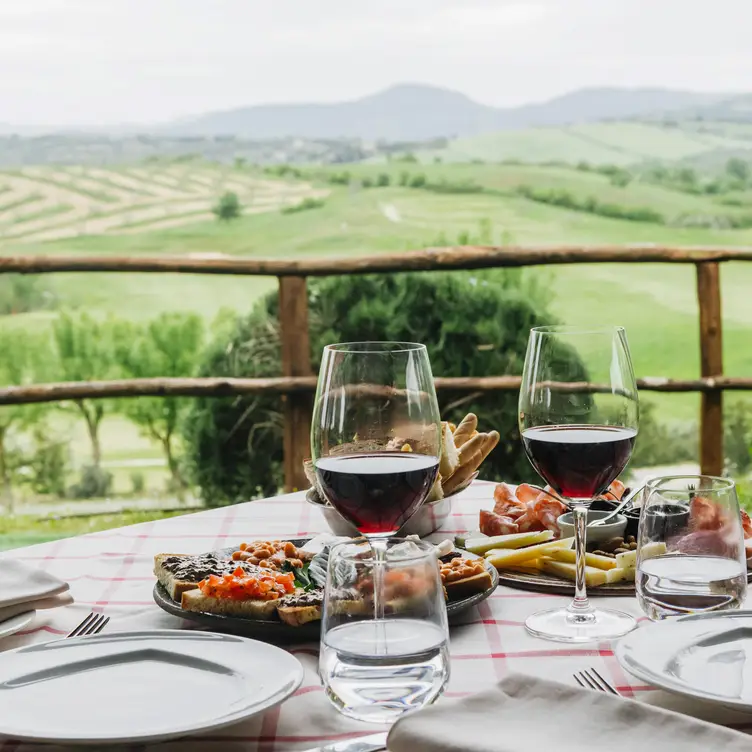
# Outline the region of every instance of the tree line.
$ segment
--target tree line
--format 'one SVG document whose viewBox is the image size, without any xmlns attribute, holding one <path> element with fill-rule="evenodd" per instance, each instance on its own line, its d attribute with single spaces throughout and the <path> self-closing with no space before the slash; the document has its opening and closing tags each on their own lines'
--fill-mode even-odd
<svg viewBox="0 0 752 752">
<path fill-rule="evenodd" d="M 99 496 L 108 488 L 107 475 L 102 469 L 101 425 L 106 415 L 123 414 L 162 449 L 169 472 L 173 489 L 180 494 L 187 486 L 176 448 L 177 434 L 183 414 L 191 400 L 179 397 L 153 398 L 144 397 L 118 400 L 81 400 L 37 405 L 11 405 L 0 408 L 0 480 L 6 505 L 12 503 L 12 484 L 24 480 L 38 493 L 53 493 L 57 495 Z M 112 317 L 97 319 L 85 313 L 61 312 L 46 332 L 36 332 L 7 323 L 0 331 L 0 384 L 19 385 L 57 381 L 92 381 L 122 378 L 179 377 L 192 374 L 201 355 L 205 336 L 203 320 L 198 315 L 176 312 L 164 313 L 149 321 L 135 322 Z M 89 459 L 79 483 L 70 489 L 64 489 L 65 446 L 53 437 L 49 422 L 53 412 L 74 414 L 84 421 L 89 441 Z M 19 437 L 33 438 L 31 451 L 20 449 Z"/>
</svg>

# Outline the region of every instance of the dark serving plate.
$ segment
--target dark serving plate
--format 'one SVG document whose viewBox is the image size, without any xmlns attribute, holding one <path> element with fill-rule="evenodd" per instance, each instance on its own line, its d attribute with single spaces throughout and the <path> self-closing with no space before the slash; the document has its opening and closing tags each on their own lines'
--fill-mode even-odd
<svg viewBox="0 0 752 752">
<path fill-rule="evenodd" d="M 153 596 L 157 605 L 165 611 L 175 616 L 191 621 L 208 630 L 231 633 L 273 643 L 284 643 L 318 641 L 320 634 L 320 620 L 295 627 L 278 620 L 261 620 L 217 614 L 184 610 L 179 603 L 171 598 L 163 586 L 158 582 L 154 585 Z M 499 572 L 485 561 L 485 566 L 492 579 L 491 587 L 483 591 L 459 600 L 447 603 L 447 614 L 450 625 L 463 623 L 458 618 L 470 609 L 487 599 L 499 584 Z M 288 539 L 297 546 L 301 546 L 308 542 L 309 538 L 299 539 Z M 230 547 L 217 550 L 219 555 L 228 555 L 237 548 Z M 478 558 L 477 556 L 461 549 L 454 549 L 467 558 Z"/>
</svg>

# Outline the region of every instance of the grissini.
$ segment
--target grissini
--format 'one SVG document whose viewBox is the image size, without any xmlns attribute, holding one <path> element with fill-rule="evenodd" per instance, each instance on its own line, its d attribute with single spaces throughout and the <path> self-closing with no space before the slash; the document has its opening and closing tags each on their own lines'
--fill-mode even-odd
<svg viewBox="0 0 752 752">
<path fill-rule="evenodd" d="M 500 436 L 499 432 L 494 430 L 486 434 L 485 441 L 481 453 L 481 464 L 486 459 L 492 450 L 496 447 L 500 440 Z"/>
<path fill-rule="evenodd" d="M 458 449 L 470 440 L 477 428 L 478 422 L 477 416 L 472 413 L 468 413 L 458 425 L 453 434 L 455 445 Z"/>
<path fill-rule="evenodd" d="M 477 454 L 482 454 L 487 435 L 484 433 L 479 433 L 464 444 L 459 451 L 459 467 L 454 471 L 456 472 L 463 467 Z"/>
<path fill-rule="evenodd" d="M 466 482 L 475 471 L 481 460 L 481 453 L 479 451 L 467 458 L 467 462 L 463 463 L 461 467 L 448 479 L 443 484 L 444 495 L 448 496 L 454 492 L 460 485 Z"/>
</svg>

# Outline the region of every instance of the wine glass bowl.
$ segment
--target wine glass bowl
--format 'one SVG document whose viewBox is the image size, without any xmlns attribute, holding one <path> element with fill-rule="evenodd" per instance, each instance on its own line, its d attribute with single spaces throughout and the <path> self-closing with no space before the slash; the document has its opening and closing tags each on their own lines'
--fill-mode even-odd
<svg viewBox="0 0 752 752">
<path fill-rule="evenodd" d="M 551 326 L 531 329 L 523 372 L 519 402 L 519 427 L 524 449 L 533 468 L 558 494 L 569 502 L 573 512 L 577 569 L 574 601 L 568 608 L 552 610 L 532 615 L 526 622 L 527 630 L 537 636 L 565 642 L 581 642 L 618 637 L 635 628 L 634 618 L 620 612 L 593 609 L 587 598 L 584 565 L 587 506 L 622 473 L 630 459 L 638 429 L 639 409 L 637 390 L 625 330 L 620 327 L 583 329 Z"/>
<path fill-rule="evenodd" d="M 320 372 L 312 425 L 312 457 L 318 485 L 327 501 L 362 534 L 369 536 L 387 536 L 395 533 L 426 499 L 437 477 L 440 451 L 440 418 L 427 351 L 424 345 L 404 342 L 361 342 L 325 346 Z"/>
</svg>

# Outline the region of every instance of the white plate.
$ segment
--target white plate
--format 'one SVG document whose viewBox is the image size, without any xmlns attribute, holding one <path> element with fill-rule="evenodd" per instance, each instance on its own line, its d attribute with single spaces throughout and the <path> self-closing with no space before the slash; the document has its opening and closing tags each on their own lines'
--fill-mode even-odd
<svg viewBox="0 0 752 752">
<path fill-rule="evenodd" d="M 0 639 L 16 633 L 30 624 L 34 619 L 36 612 L 34 609 L 17 615 L 11 618 L 0 622 Z"/>
<path fill-rule="evenodd" d="M 201 732 L 229 725 L 281 703 L 300 686 L 304 669 L 294 657 L 277 647 L 235 636 L 176 630 L 156 630 L 140 632 L 125 632 L 61 640 L 29 646 L 4 653 L 0 662 L 0 735 L 27 741 L 90 744 L 154 741 Z"/>
<path fill-rule="evenodd" d="M 752 712 L 752 611 L 729 611 L 686 617 L 675 620 L 652 623 L 641 627 L 624 637 L 616 644 L 615 653 L 622 667 L 640 679 L 671 692 L 747 712 Z"/>
</svg>

